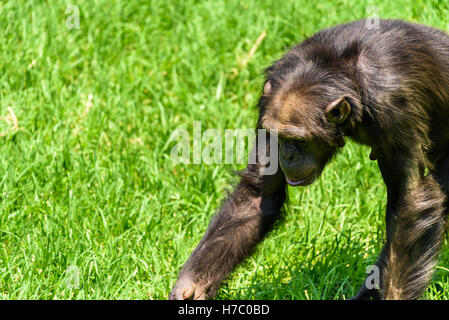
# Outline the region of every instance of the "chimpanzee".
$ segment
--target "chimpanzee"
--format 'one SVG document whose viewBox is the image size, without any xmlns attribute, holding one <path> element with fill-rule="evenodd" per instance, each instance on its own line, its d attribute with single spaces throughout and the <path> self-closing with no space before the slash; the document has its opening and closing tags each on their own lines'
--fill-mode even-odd
<svg viewBox="0 0 449 320">
<path fill-rule="evenodd" d="M 267 166 L 259 161 L 240 172 L 241 180 L 233 193 L 229 195 L 218 214 L 213 218 L 206 233 L 180 272 L 179 278 L 170 294 L 170 299 L 202 299 L 213 298 L 221 282 L 266 234 L 279 216 L 286 198 L 286 186 L 304 186 L 313 182 L 320 174 L 325 166 L 344 145 L 347 138 L 371 148 L 371 160 L 376 159 L 387 189 L 386 228 L 386 242 L 376 263 L 381 275 L 380 290 L 367 288 L 363 283 L 355 299 L 419 299 L 431 279 L 445 232 L 449 189 L 449 35 L 433 28 L 398 20 L 380 20 L 377 29 L 366 20 L 359 20 L 320 31 L 293 48 L 266 70 L 264 89 L 258 102 L 259 112 L 257 127 L 278 134 L 279 169 L 273 175 L 263 175 L 261 169 Z M 269 146 L 261 152 L 270 153 Z"/>
</svg>

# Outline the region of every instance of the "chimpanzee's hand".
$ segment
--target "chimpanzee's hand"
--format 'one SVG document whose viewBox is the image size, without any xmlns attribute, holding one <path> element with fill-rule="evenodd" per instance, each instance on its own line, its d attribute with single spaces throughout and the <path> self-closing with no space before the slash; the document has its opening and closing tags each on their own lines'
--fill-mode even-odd
<svg viewBox="0 0 449 320">
<path fill-rule="evenodd" d="M 171 292 L 169 296 L 169 300 L 185 300 L 189 299 L 198 300 L 207 300 L 206 293 L 206 289 L 193 281 L 190 276 L 186 275 L 181 275 Z"/>
</svg>

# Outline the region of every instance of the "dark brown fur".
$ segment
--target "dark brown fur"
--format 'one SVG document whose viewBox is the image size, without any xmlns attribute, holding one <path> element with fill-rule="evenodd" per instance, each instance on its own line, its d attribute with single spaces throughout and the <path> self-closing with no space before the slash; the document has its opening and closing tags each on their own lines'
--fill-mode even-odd
<svg viewBox="0 0 449 320">
<path fill-rule="evenodd" d="M 382 272 L 381 290 L 368 290 L 364 284 L 355 298 L 416 299 L 421 296 L 431 278 L 446 226 L 447 206 L 446 198 L 449 191 L 449 37 L 440 30 L 396 20 L 380 20 L 380 29 L 367 29 L 364 19 L 320 31 L 294 48 L 267 70 L 265 89 L 269 89 L 259 100 L 260 109 L 258 127 L 279 131 L 281 169 L 273 176 L 259 176 L 258 165 L 251 165 L 241 174 L 242 180 L 212 221 L 207 232 L 181 271 L 180 277 L 169 297 L 173 299 L 213 297 L 220 283 L 263 237 L 279 215 L 286 196 L 285 180 L 297 181 L 314 172 L 317 177 L 325 165 L 344 144 L 344 138 L 350 138 L 373 149 L 371 159 L 377 159 L 388 193 L 386 220 L 387 228 L 386 243 L 376 264 Z M 350 106 L 350 113 L 342 115 L 339 109 L 332 113 L 334 105 Z M 430 173 L 424 176 L 426 167 Z"/>
</svg>

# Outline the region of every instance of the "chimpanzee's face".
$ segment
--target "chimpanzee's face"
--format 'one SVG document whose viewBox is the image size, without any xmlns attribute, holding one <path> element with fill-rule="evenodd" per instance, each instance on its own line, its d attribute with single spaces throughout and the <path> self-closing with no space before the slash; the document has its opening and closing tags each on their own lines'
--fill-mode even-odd
<svg viewBox="0 0 449 320">
<path fill-rule="evenodd" d="M 262 126 L 268 130 L 277 132 L 279 145 L 279 164 L 285 175 L 287 183 L 292 186 L 304 186 L 313 182 L 321 173 L 326 164 L 340 147 L 344 145 L 344 138 L 336 134 L 336 125 L 344 122 L 350 113 L 350 106 L 345 97 L 341 97 L 331 102 L 324 102 L 312 94 L 303 94 L 295 90 L 272 92 L 270 83 L 268 81 L 264 89 L 264 96 L 272 94 L 266 108 L 262 121 Z"/>
<path fill-rule="evenodd" d="M 322 142 L 314 141 L 306 141 L 281 137 L 278 139 L 279 145 L 279 163 L 281 168 L 285 175 L 287 183 L 292 186 L 306 186 L 313 182 L 321 173 L 326 163 L 333 155 L 334 151 Z"/>
</svg>

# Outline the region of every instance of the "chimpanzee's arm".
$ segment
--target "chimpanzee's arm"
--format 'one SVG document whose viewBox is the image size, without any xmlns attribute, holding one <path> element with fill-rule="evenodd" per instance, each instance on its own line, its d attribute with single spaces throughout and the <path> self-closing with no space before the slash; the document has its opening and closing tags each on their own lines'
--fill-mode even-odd
<svg viewBox="0 0 449 320">
<path fill-rule="evenodd" d="M 404 155 L 396 154 L 394 160 L 379 159 L 379 164 L 384 180 L 387 186 L 388 200 L 386 216 L 387 236 L 387 241 L 376 264 L 379 268 L 381 275 L 381 281 L 380 286 L 382 298 L 387 299 L 416 299 L 420 298 L 431 278 L 443 237 L 446 224 L 445 215 L 445 196 L 440 185 L 447 182 L 441 180 L 441 169 L 447 167 L 448 158 L 438 165 L 432 173 L 426 176 L 423 175 L 422 165 Z M 355 298 L 376 298 L 380 297 L 377 290 L 368 290 L 364 284 Z"/>
<path fill-rule="evenodd" d="M 170 294 L 169 299 L 205 299 L 214 297 L 221 282 L 264 236 L 278 217 L 286 196 L 285 179 L 280 168 L 274 175 L 262 175 L 260 169 L 261 163 L 249 165 L 241 175 L 241 181 L 235 190 L 227 199 L 218 213 L 212 220 L 204 236 L 181 270 L 178 280 Z"/>
</svg>

